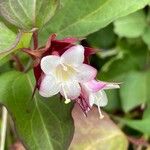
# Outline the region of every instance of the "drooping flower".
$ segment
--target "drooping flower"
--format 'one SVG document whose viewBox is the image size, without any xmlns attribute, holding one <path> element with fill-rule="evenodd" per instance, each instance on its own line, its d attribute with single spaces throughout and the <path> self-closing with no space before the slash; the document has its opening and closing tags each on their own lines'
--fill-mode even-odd
<svg viewBox="0 0 150 150">
<path fill-rule="evenodd" d="M 39 90 L 39 92 L 42 96 L 46 97 L 50 97 L 60 92 L 62 96 L 64 96 L 66 103 L 72 100 L 76 99 L 80 96 L 81 90 L 80 84 L 93 80 L 96 76 L 97 72 L 96 69 L 91 66 L 84 63 L 84 47 L 80 45 L 76 45 L 71 47 L 67 50 L 60 56 L 54 55 L 48 55 L 46 56 L 41 59 L 41 68 L 44 73 L 41 82 Z"/>
<path fill-rule="evenodd" d="M 102 113 L 101 112 L 100 106 L 101 107 L 103 107 L 107 105 L 108 101 L 107 96 L 104 90 L 110 89 L 114 89 L 119 88 L 119 84 L 115 83 L 104 82 L 100 81 L 92 80 L 91 81 L 81 84 L 82 88 L 82 92 L 80 97 L 80 101 L 79 101 L 82 108 L 84 108 L 85 107 L 85 112 L 86 111 L 90 110 L 86 107 L 83 104 L 82 106 L 83 102 L 82 103 L 80 102 L 86 99 L 87 103 L 88 103 L 89 107 L 91 107 L 95 104 L 98 108 L 99 114 L 101 119 L 102 118 L 104 117 Z"/>
<path fill-rule="evenodd" d="M 98 107 L 100 118 L 104 118 L 101 112 L 100 107 L 106 106 L 108 101 L 104 90 L 108 89 L 119 88 L 119 85 L 115 83 L 109 83 L 95 80 L 97 72 L 96 69 L 89 65 L 89 56 L 96 52 L 94 49 L 74 44 L 80 40 L 73 38 L 68 38 L 61 40 L 57 40 L 54 33 L 48 40 L 45 47 L 42 47 L 35 50 L 29 49 L 22 49 L 27 53 L 31 55 L 34 60 L 34 72 L 36 83 L 35 89 L 38 88 L 40 94 L 45 97 L 50 97 L 59 93 L 65 98 L 65 104 L 72 100 L 78 103 L 85 114 L 91 109 L 94 104 Z"/>
</svg>

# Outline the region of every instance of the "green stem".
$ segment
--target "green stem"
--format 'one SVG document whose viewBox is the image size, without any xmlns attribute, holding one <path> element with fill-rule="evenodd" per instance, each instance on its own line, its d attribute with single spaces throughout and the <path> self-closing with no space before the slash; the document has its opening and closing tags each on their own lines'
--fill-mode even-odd
<svg viewBox="0 0 150 150">
<path fill-rule="evenodd" d="M 7 110 L 3 105 L 2 110 L 2 121 L 1 134 L 1 139 L 0 146 L 0 150 L 4 150 L 5 148 L 5 140 L 6 136 L 7 122 Z"/>
<path fill-rule="evenodd" d="M 38 47 L 38 33 L 39 32 L 35 31 L 33 33 L 33 41 L 34 49 L 35 51 Z"/>
</svg>

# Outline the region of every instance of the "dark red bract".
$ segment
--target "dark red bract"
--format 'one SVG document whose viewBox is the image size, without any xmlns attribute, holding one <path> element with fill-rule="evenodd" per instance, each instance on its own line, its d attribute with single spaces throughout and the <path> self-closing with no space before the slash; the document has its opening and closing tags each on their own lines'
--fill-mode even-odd
<svg viewBox="0 0 150 150">
<path fill-rule="evenodd" d="M 56 34 L 54 34 L 50 36 L 47 42 L 45 47 L 39 48 L 39 50 L 35 50 L 36 51 L 36 55 L 34 55 L 30 53 L 29 54 L 33 57 L 34 57 L 35 60 L 38 59 L 38 65 L 37 63 L 34 67 L 34 73 L 36 81 L 36 88 L 39 88 L 43 74 L 43 73 L 40 67 L 40 62 L 41 58 L 45 57 L 43 56 L 52 55 L 57 55 L 61 56 L 66 50 L 75 45 L 76 45 L 76 43 L 80 41 L 79 39 L 75 38 L 66 38 L 61 40 L 57 40 L 56 38 Z M 89 59 L 90 55 L 95 54 L 96 50 L 92 49 L 94 48 L 84 47 L 85 49 L 85 54 L 84 52 L 85 58 L 84 62 L 88 64 L 89 63 Z M 34 49 L 33 51 L 32 49 L 32 53 L 34 53 Z M 37 59 L 36 57 L 37 55 Z"/>
</svg>

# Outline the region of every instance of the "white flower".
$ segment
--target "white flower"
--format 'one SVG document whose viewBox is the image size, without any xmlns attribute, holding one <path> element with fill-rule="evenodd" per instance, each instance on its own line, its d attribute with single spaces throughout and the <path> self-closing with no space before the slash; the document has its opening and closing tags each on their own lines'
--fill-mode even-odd
<svg viewBox="0 0 150 150">
<path fill-rule="evenodd" d="M 60 92 L 62 96 L 66 99 L 66 103 L 77 98 L 80 96 L 81 90 L 80 84 L 94 79 L 97 73 L 97 70 L 89 65 L 83 63 L 84 61 L 84 47 L 80 45 L 75 45 L 77 46 L 73 46 L 66 51 L 60 56 L 53 55 L 49 55 L 42 58 L 41 63 L 41 68 L 44 73 L 44 75 L 41 82 L 39 90 L 40 95 L 44 97 L 50 97 Z"/>
</svg>

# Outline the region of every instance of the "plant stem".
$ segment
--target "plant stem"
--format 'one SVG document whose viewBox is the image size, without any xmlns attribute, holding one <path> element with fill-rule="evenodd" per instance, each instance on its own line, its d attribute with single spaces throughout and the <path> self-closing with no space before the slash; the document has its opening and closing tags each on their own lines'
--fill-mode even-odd
<svg viewBox="0 0 150 150">
<path fill-rule="evenodd" d="M 30 59 L 27 64 L 24 70 L 25 73 L 29 71 L 31 69 L 32 61 L 31 59 Z"/>
<path fill-rule="evenodd" d="M 35 31 L 33 33 L 33 39 L 34 49 L 35 51 L 38 47 L 38 33 L 39 32 Z"/>
<path fill-rule="evenodd" d="M 24 67 L 21 61 L 17 55 L 15 54 L 12 55 L 12 60 L 16 62 L 16 66 L 18 70 L 22 72 L 23 70 L 24 72 Z"/>
<path fill-rule="evenodd" d="M 1 134 L 1 140 L 0 144 L 1 142 L 0 146 L 0 150 L 4 150 L 5 146 L 6 130 L 7 126 L 7 110 L 3 105 L 2 110 L 2 121 Z"/>
</svg>

